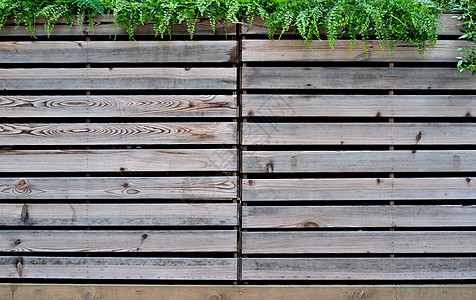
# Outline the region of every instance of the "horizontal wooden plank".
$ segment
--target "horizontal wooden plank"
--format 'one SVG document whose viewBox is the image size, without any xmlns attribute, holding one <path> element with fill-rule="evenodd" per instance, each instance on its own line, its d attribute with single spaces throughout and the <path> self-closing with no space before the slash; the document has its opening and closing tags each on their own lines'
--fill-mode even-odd
<svg viewBox="0 0 476 300">
<path fill-rule="evenodd" d="M 147 145 L 166 144 L 213 144 L 218 145 L 235 144 L 237 139 L 237 123 L 225 122 L 202 122 L 156 123 L 33 123 L 0 123 L 0 145 L 20 145 L 136 145 L 143 144 Z"/>
<path fill-rule="evenodd" d="M 476 227 L 476 206 L 445 205 L 421 206 L 395 205 L 393 206 L 273 206 L 243 206 L 243 228 L 305 228 L 309 227 L 332 228 L 389 227 Z"/>
<path fill-rule="evenodd" d="M 158 172 L 181 171 L 233 171 L 237 169 L 237 150 L 229 149 L 177 149 L 169 150 L 135 149 L 133 150 L 4 150 L 0 151 L 0 172 L 126 172 L 134 172 L 149 171 Z"/>
<path fill-rule="evenodd" d="M 78 26 L 76 20 L 71 28 L 64 20 L 59 20 L 56 24 L 51 33 L 52 37 L 57 36 L 76 36 L 83 37 L 91 35 L 100 36 L 109 36 L 113 39 L 115 35 L 120 36 L 128 36 L 126 28 L 118 27 L 117 29 L 114 24 L 115 18 L 112 16 L 108 18 L 97 16 L 93 18 L 94 26 L 92 30 L 88 27 L 88 21 L 82 26 Z M 236 26 L 230 22 L 225 22 L 220 19 L 216 19 L 216 30 L 214 32 L 208 20 L 204 19 L 197 19 L 196 28 L 194 36 L 210 36 L 214 35 L 219 36 L 231 35 L 232 36 L 236 35 Z M 8 37 L 31 36 L 24 24 L 20 24 L 19 28 L 16 28 L 13 18 L 9 18 L 5 26 L 0 31 L 0 36 Z M 146 24 L 137 27 L 135 31 L 135 36 L 144 35 L 151 35 L 155 36 L 154 24 Z M 186 23 L 178 24 L 172 26 L 172 36 L 189 36 Z M 39 37 L 48 35 L 44 27 L 45 19 L 39 17 L 36 21 L 35 35 Z M 166 38 L 169 39 L 167 32 Z"/>
<path fill-rule="evenodd" d="M 422 90 L 457 90 L 461 89 L 470 90 L 475 90 L 476 86 L 470 74 L 463 74 L 458 77 L 456 69 L 452 68 L 386 68 L 382 67 L 366 68 L 318 67 L 249 67 L 243 69 L 243 80 L 242 84 L 244 89 L 305 89 L 309 90 L 322 89 L 366 89 L 371 90 L 378 89 L 409 90 L 413 89 Z"/>
<path fill-rule="evenodd" d="M 438 41 L 435 47 L 426 51 L 423 58 L 418 52 L 418 47 L 405 44 L 395 44 L 393 53 L 390 53 L 387 46 L 384 53 L 378 41 L 368 41 L 367 47 L 364 41 L 356 41 L 352 51 L 352 42 L 347 40 L 339 40 L 335 42 L 334 48 L 331 53 L 329 43 L 325 40 L 313 42 L 312 48 L 303 41 L 299 40 L 245 40 L 243 42 L 243 49 L 242 58 L 244 62 L 291 61 L 304 61 L 308 62 L 317 61 L 368 61 L 377 62 L 381 61 L 400 62 L 457 62 L 455 49 L 471 46 L 469 42 L 458 40 L 442 40 Z"/>
<path fill-rule="evenodd" d="M 175 230 L 167 231 L 146 230 L 142 231 L 64 231 L 20 231 L 2 230 L 0 234 L 0 252 L 233 252 L 237 251 L 237 232 L 230 230 L 195 230 L 179 231 Z"/>
<path fill-rule="evenodd" d="M 162 89 L 167 90 L 173 89 L 188 90 L 193 89 L 208 90 L 212 89 L 231 90 L 236 88 L 236 68 L 56 68 L 38 68 L 26 69 L 16 68 L 14 69 L 0 69 L 0 89 L 5 91 L 18 90 L 141 90 L 145 89 L 150 90 Z"/>
<path fill-rule="evenodd" d="M 320 254 L 371 253 L 472 253 L 476 247 L 476 232 L 468 231 L 448 232 L 440 231 L 434 232 L 410 231 L 372 231 L 368 232 L 358 231 L 341 231 L 295 232 L 285 231 L 287 232 L 242 232 L 242 253 L 247 254 L 311 254 L 315 253 Z"/>
<path fill-rule="evenodd" d="M 466 117 L 475 115 L 476 97 L 469 95 L 380 95 L 300 95 L 264 94 L 246 94 L 242 96 L 243 116 L 251 117 L 255 116 L 304 117 L 419 117 Z"/>
<path fill-rule="evenodd" d="M 202 203 L 188 204 L 184 203 L 172 204 L 135 204 L 131 203 L 123 204 L 36 204 L 32 203 L 24 204 L 14 204 L 0 203 L 0 226 L 107 226 L 206 226 L 232 226 L 237 225 L 237 205 L 230 203 Z"/>
<path fill-rule="evenodd" d="M 469 145 L 476 144 L 476 123 L 349 123 L 273 123 L 243 123 L 243 145 L 460 145 L 464 144 Z M 0 125 L 0 141 L 2 140 L 1 129 Z"/>
<path fill-rule="evenodd" d="M 222 299 L 233 300 L 271 299 L 276 300 L 319 300 L 323 299 L 344 300 L 349 300 L 349 297 L 363 295 L 383 300 L 443 300 L 452 299 L 471 300 L 476 292 L 476 286 L 471 284 L 457 285 L 402 285 L 278 285 L 239 285 L 235 286 L 223 285 L 186 285 L 123 285 L 115 284 L 111 285 L 43 284 L 0 284 L 0 298 L 4 299 L 27 300 L 50 300 L 59 296 L 65 300 L 89 299 L 142 300 L 155 300 L 159 294 L 163 299 L 185 300 Z"/>
<path fill-rule="evenodd" d="M 86 118 L 99 117 L 118 117 L 122 118 L 133 117 L 147 118 L 152 117 L 236 117 L 236 96 L 226 95 L 150 95 L 124 96 L 120 95 L 112 96 L 0 96 L 0 115 L 4 118 L 45 117 L 82 117 Z"/>
<path fill-rule="evenodd" d="M 459 21 L 455 17 L 459 15 L 455 14 L 444 14 L 441 19 L 443 28 L 438 31 L 438 35 L 461 35 L 460 29 L 462 29 L 462 26 L 458 25 Z M 267 22 L 259 17 L 256 17 L 253 21 L 251 28 L 250 29 L 249 23 L 245 22 L 242 27 L 242 34 L 249 35 L 268 35 L 268 30 L 265 24 Z M 299 36 L 299 33 L 292 28 L 284 33 L 285 36 L 292 35 Z M 278 29 L 276 32 L 277 36 L 282 32 Z M 324 30 L 320 33 L 323 34 Z"/>
<path fill-rule="evenodd" d="M 476 276 L 476 258 L 470 258 L 313 258 L 284 258 L 278 259 L 262 258 L 243 258 L 242 280 L 249 280 L 432 280 L 471 279 Z"/>
<path fill-rule="evenodd" d="M 148 279 L 152 280 L 161 279 L 190 280 L 236 280 L 237 261 L 233 258 L 157 258 L 149 257 L 135 258 L 127 257 L 117 258 L 82 257 L 78 258 L 56 257 L 0 257 L 0 278 L 57 279 Z"/>
<path fill-rule="evenodd" d="M 214 177 L 203 176 L 199 177 L 115 177 L 59 177 L 37 178 L 0 178 L 0 199 L 185 199 L 203 200 L 222 199 L 232 199 L 237 197 L 237 178 L 233 176 Z"/>
<path fill-rule="evenodd" d="M 326 201 L 341 200 L 365 200 L 430 200 L 453 199 L 473 199 L 476 192 L 476 178 L 466 177 L 462 178 L 350 178 L 328 179 L 242 179 L 242 200 L 247 201 L 305 201 L 322 200 Z"/>
<path fill-rule="evenodd" d="M 468 150 L 450 150 L 440 151 L 436 150 L 406 151 L 400 150 L 398 151 L 249 151 L 243 152 L 243 172 L 248 173 L 275 173 L 298 172 L 332 172 L 336 173 L 347 172 L 462 172 L 474 172 L 476 169 L 476 151 Z"/>
<path fill-rule="evenodd" d="M 0 42 L 0 63 L 19 63 L 23 64 L 32 63 L 172 63 L 237 62 L 236 41 L 227 41 L 110 41 L 49 41 L 27 42 Z M 64 55 L 66 50 L 69 55 Z"/>
</svg>

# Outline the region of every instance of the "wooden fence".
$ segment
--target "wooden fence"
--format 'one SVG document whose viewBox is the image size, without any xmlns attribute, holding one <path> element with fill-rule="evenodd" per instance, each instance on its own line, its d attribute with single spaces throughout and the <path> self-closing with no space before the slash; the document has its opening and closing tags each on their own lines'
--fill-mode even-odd
<svg viewBox="0 0 476 300">
<path fill-rule="evenodd" d="M 438 44 L 421 59 L 416 47 L 397 44 L 391 58 L 383 54 L 377 41 L 369 41 L 367 54 L 363 42 L 358 42 L 350 55 L 350 41 L 337 41 L 332 54 L 326 41 L 315 41 L 312 51 L 296 34 L 286 33 L 281 41 L 266 40 L 267 29 L 258 19 L 252 27 L 220 23 L 214 34 L 205 20 L 199 22 L 194 41 L 188 39 L 185 26 L 175 26 L 173 40 L 154 38 L 151 24 L 139 28 L 134 42 L 127 41 L 127 32 L 119 30 L 115 42 L 108 38 L 114 26 L 109 19 L 97 18 L 93 36 L 87 28 L 57 24 L 49 40 L 38 24 L 37 40 L 31 40 L 22 30 L 7 26 L 0 31 L 0 238 L 0 299 L 47 299 L 60 290 L 65 299 L 134 299 L 139 296 L 152 297 L 157 291 L 178 299 L 315 299 L 320 296 L 335 299 L 472 299 L 476 274 L 476 176 L 475 81 L 467 74 L 456 76 L 456 49 L 466 44 L 456 39 L 459 32 L 452 15 L 445 15 L 446 32 L 441 32 Z M 198 286 L 107 286 L 112 283 L 202 284 Z M 78 284 L 100 284 L 84 286 L 44 285 L 64 282 Z M 262 294 L 259 284 L 278 284 Z M 357 286 L 317 286 L 337 283 Z M 408 286 L 415 283 L 444 285 Z M 294 288 L 282 288 L 292 280 Z"/>
</svg>

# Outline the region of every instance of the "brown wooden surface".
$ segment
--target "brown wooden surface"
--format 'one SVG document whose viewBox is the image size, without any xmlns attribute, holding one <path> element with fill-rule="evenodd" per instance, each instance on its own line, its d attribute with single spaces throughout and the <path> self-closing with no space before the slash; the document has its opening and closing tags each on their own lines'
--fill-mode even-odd
<svg viewBox="0 0 476 300">
<path fill-rule="evenodd" d="M 270 94 L 246 94 L 242 96 L 243 115 L 248 117 L 257 116 L 302 117 L 419 117 L 464 117 L 476 115 L 476 98 L 471 95 L 356 95 L 300 95 Z"/>
<path fill-rule="evenodd" d="M 404 299 L 409 300 L 472 300 L 476 291 L 476 286 L 471 284 L 461 285 L 452 284 L 438 285 L 353 285 L 307 285 L 303 286 L 291 285 L 241 285 L 237 286 L 221 285 L 126 285 L 94 285 L 48 284 L 0 284 L 0 295 L 1 299 L 24 300 L 56 300 L 58 296 L 63 300 L 92 300 L 97 298 L 104 300 L 156 300 L 159 294 L 161 299 L 180 300 L 253 300 L 257 299 L 264 300 L 353 300 L 362 295 L 361 299 L 398 300 Z"/>
<path fill-rule="evenodd" d="M 28 123 L 6 123 L 0 124 L 0 144 L 5 145 L 117 145 L 134 145 L 147 144 L 151 145 L 162 144 L 213 144 L 218 145 L 235 144 L 237 139 L 236 123 L 226 122 L 182 122 L 178 123 L 174 122 L 160 123 L 152 123 Z"/>
<path fill-rule="evenodd" d="M 168 90 L 173 89 L 188 90 L 192 89 L 209 90 L 215 89 L 232 90 L 236 88 L 236 68 L 230 68 L 63 68 L 53 69 L 45 68 L 19 69 L 0 69 L 0 89 L 5 90 L 88 90 L 141 90 L 146 89 L 150 90 L 161 89 Z"/>
<path fill-rule="evenodd" d="M 444 178 L 348 178 L 326 179 L 242 179 L 242 200 L 247 201 L 302 201 L 323 200 L 327 201 L 340 200 L 408 200 L 473 199 L 476 192 L 476 178 L 468 177 L 453 178 L 448 177 Z"/>
<path fill-rule="evenodd" d="M 0 278 L 23 278 L 33 279 L 37 278 L 68 279 L 148 279 L 152 280 L 163 279 L 190 280 L 236 280 L 236 274 L 237 260 L 233 258 L 162 258 L 144 257 L 140 258 L 126 257 L 80 257 L 76 258 L 62 257 L 5 257 L 0 257 Z M 21 262 L 21 272 L 18 271 L 18 262 Z"/>
<path fill-rule="evenodd" d="M 347 68 L 333 67 L 249 67 L 243 69 L 243 82 L 242 84 L 244 89 L 304 89 L 308 90 L 327 89 L 360 89 L 409 90 L 413 89 L 422 90 L 476 90 L 476 85 L 469 74 L 462 74 L 458 78 L 456 68 L 386 68 L 382 67 L 368 68 L 361 68 L 353 67 Z"/>
<path fill-rule="evenodd" d="M 201 62 L 235 62 L 238 54 L 236 50 L 236 41 L 229 40 L 227 41 L 105 41 L 49 41 L 27 42 L 0 42 L 0 62 L 5 63 L 18 63 L 22 64 L 33 63 L 158 63 L 170 63 Z M 68 51 L 68 55 L 64 55 L 64 51 Z"/>
<path fill-rule="evenodd" d="M 237 252 L 237 232 L 232 230 L 192 230 L 180 231 L 176 230 L 160 231 L 154 230 L 132 231 L 112 231 L 104 230 L 98 231 L 94 230 L 90 231 L 67 230 L 57 231 L 21 231 L 1 230 L 0 235 L 0 252 L 102 252 L 107 253 L 118 252 Z"/>
<path fill-rule="evenodd" d="M 243 264 L 242 279 L 247 280 L 367 280 L 427 280 L 460 279 L 473 279 L 476 275 L 476 258 L 429 258 L 419 257 L 417 258 L 304 258 L 243 258 Z"/>
<path fill-rule="evenodd" d="M 26 203 L 16 204 L 0 203 L 0 226 L 20 226 L 24 227 L 37 226 L 102 226 L 106 229 L 110 226 L 132 227 L 143 226 L 234 226 L 238 225 L 237 212 L 237 204 L 229 203 L 195 203 L 157 204 L 153 203 L 145 204 L 137 204 L 131 203 L 121 204 L 117 203 L 105 204 L 44 204 Z"/>
<path fill-rule="evenodd" d="M 135 150 L 12 150 L 6 150 L 0 151 L 0 171 L 9 173 L 16 172 L 130 172 L 151 171 L 158 172 L 181 171 L 232 171 L 237 169 L 237 151 L 232 149 L 180 149 L 170 150 L 160 149 L 156 150 L 150 149 L 139 149 Z"/>
<path fill-rule="evenodd" d="M 382 227 L 476 227 L 476 206 L 446 205 L 427 205 L 411 206 L 407 205 L 379 206 L 365 206 L 361 205 L 349 206 L 283 206 L 243 206 L 243 228 L 347 228 L 370 227 L 376 228 Z"/>
<path fill-rule="evenodd" d="M 122 118 L 135 117 L 145 118 L 156 117 L 236 117 L 236 96 L 226 95 L 143 95 L 131 96 L 123 95 L 109 96 L 0 96 L 0 116 L 5 117 L 20 118 L 29 117 L 81 117 L 85 118 L 100 117 L 118 117 Z"/>
<path fill-rule="evenodd" d="M 373 253 L 420 253 L 473 253 L 476 248 L 476 232 L 470 231 L 434 231 L 428 232 L 420 231 L 341 231 L 295 232 L 291 231 L 281 232 L 242 232 L 242 254 L 297 254 L 301 253 L 310 254 L 316 253 L 320 254 Z"/>
<path fill-rule="evenodd" d="M 437 150 L 406 151 L 401 150 L 397 151 L 249 151 L 243 152 L 243 172 L 248 173 L 269 173 L 271 170 L 273 173 L 294 172 L 372 172 L 474 172 L 476 169 L 476 151 L 468 150 L 447 150 L 443 151 Z"/>
</svg>

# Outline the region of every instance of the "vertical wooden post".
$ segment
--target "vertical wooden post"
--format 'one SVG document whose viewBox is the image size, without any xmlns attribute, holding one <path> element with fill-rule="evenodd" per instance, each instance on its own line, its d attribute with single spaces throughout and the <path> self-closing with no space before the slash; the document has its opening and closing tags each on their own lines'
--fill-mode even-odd
<svg viewBox="0 0 476 300">
<path fill-rule="evenodd" d="M 395 176 L 394 172 L 390 172 L 389 175 L 389 177 L 392 181 L 395 177 Z M 391 90 L 389 90 L 389 95 L 392 96 L 395 94 L 393 89 Z M 390 117 L 389 119 L 389 123 L 394 123 L 394 117 Z M 389 148 L 390 151 L 393 151 L 395 147 L 393 146 L 395 145 L 390 145 Z M 394 68 L 394 63 L 389 63 L 389 68 Z M 394 204 L 394 200 L 390 200 L 390 206 L 393 206 Z M 390 254 L 390 257 L 393 258 L 395 257 L 395 254 Z M 390 231 L 394 231 L 394 227 L 390 228 Z"/>
</svg>

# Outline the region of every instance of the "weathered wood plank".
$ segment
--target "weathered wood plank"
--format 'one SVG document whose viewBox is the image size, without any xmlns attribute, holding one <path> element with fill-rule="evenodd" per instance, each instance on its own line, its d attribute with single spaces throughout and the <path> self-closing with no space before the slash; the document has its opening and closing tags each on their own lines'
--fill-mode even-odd
<svg viewBox="0 0 476 300">
<path fill-rule="evenodd" d="M 472 300 L 476 291 L 476 286 L 471 284 L 457 285 L 376 285 L 351 285 L 347 286 L 341 285 L 324 286 L 320 285 L 264 285 L 242 285 L 238 286 L 216 285 L 211 286 L 201 285 L 186 286 L 180 285 L 100 285 L 42 284 L 0 284 L 0 298 L 4 299 L 25 300 L 51 300 L 60 297 L 64 300 L 91 299 L 138 300 L 155 300 L 159 294 L 163 299 L 186 300 L 223 299 L 234 300 L 272 299 L 277 300 L 320 300 L 324 299 L 347 300 L 364 295 L 373 299 L 388 300 L 446 300 L 451 299 Z"/>
<path fill-rule="evenodd" d="M 5 90 L 118 90 L 139 90 L 146 89 L 150 90 L 161 89 L 168 90 L 173 89 L 188 90 L 193 89 L 208 90 L 212 89 L 231 90 L 236 88 L 236 68 L 113 68 L 59 68 L 55 69 L 43 68 L 19 69 L 0 69 L 0 89 Z"/>
<path fill-rule="evenodd" d="M 452 199 L 473 199 L 476 192 L 476 178 L 466 177 L 468 178 L 350 178 L 328 179 L 242 179 L 242 200 L 247 201 L 309 201 L 322 200 L 326 201 L 341 200 L 359 200 L 429 200 Z"/>
<path fill-rule="evenodd" d="M 6 123 L 0 124 L 0 145 L 16 145 L 120 145 L 159 144 L 213 144 L 218 145 L 235 144 L 237 139 L 237 123 L 225 122 L 202 122 L 158 123 L 153 123 Z"/>
<path fill-rule="evenodd" d="M 459 21 L 455 17 L 459 15 L 453 14 L 444 14 L 441 19 L 443 27 L 443 30 L 440 29 L 438 33 L 440 35 L 461 35 L 460 29 L 462 29 L 462 26 L 458 25 Z M 268 35 L 268 30 L 265 24 L 266 20 L 261 19 L 260 17 L 256 17 L 253 21 L 251 28 L 250 29 L 249 23 L 245 22 L 242 27 L 242 34 L 249 35 Z M 299 33 L 292 28 L 290 30 L 285 32 L 284 35 L 292 35 L 299 36 Z M 278 29 L 276 32 L 277 35 L 281 34 L 281 30 Z M 325 31 L 320 31 L 322 35 Z"/>
<path fill-rule="evenodd" d="M 404 231 L 372 231 L 368 232 L 358 231 L 340 231 L 294 232 L 242 232 L 242 254 L 297 254 L 301 253 L 310 254 L 316 253 L 320 254 L 371 253 L 472 253 L 476 247 L 476 232 L 466 231 L 449 232 L 441 231 L 432 232 Z"/>
<path fill-rule="evenodd" d="M 407 90 L 411 89 L 424 90 L 457 90 L 461 89 L 470 90 L 476 90 L 476 84 L 469 74 L 458 76 L 456 69 L 450 68 L 385 68 L 381 67 L 369 68 L 357 68 L 353 67 L 349 68 L 331 67 L 281 67 L 277 68 L 261 67 L 249 67 L 243 69 L 243 89 L 305 89 L 309 90 L 320 89 L 380 89 Z"/>
<path fill-rule="evenodd" d="M 77 36 L 82 37 L 91 35 L 100 36 L 110 36 L 114 39 L 114 35 L 121 36 L 129 36 L 125 28 L 115 28 L 114 22 L 115 18 L 111 16 L 111 18 L 106 18 L 99 16 L 93 18 L 94 27 L 92 31 L 88 26 L 87 22 L 82 27 L 78 25 L 76 20 L 71 28 L 63 19 L 57 22 L 51 33 L 52 37 L 57 36 Z M 198 19 L 196 25 L 195 36 L 210 36 L 215 35 L 219 36 L 230 35 L 236 35 L 236 26 L 230 22 L 225 22 L 220 19 L 216 19 L 216 30 L 214 32 L 208 20 L 204 19 Z M 13 18 L 9 18 L 5 26 L 0 31 L 0 36 L 9 37 L 30 36 L 24 24 L 20 24 L 19 28 L 15 28 Z M 137 27 L 135 31 L 135 36 L 146 35 L 155 36 L 154 24 L 146 24 Z M 189 36 L 187 25 L 184 23 L 172 26 L 172 36 Z M 39 37 L 47 35 L 44 25 L 45 21 L 44 18 L 38 18 L 36 21 L 35 35 Z M 168 34 L 165 34 L 165 39 L 169 39 Z"/>
<path fill-rule="evenodd" d="M 237 178 L 233 176 L 213 177 L 203 176 L 199 177 L 122 177 L 118 178 L 88 177 L 60 177 L 38 178 L 0 178 L 0 199 L 185 199 L 203 200 L 222 199 L 232 199 L 237 197 Z"/>
<path fill-rule="evenodd" d="M 309 227 L 332 228 L 389 227 L 472 227 L 476 225 L 476 206 L 445 205 L 423 206 L 393 205 L 393 206 L 281 206 L 243 206 L 243 228 L 305 228 Z"/>
<path fill-rule="evenodd" d="M 476 151 L 468 150 L 450 150 L 440 151 L 436 150 L 406 151 L 401 150 L 397 151 L 249 151 L 243 152 L 243 172 L 248 173 L 271 173 L 298 172 L 379 172 L 472 172 L 476 170 Z"/>
<path fill-rule="evenodd" d="M 140 231 L 51 231 L 20 231 L 2 230 L 0 234 L 0 252 L 233 252 L 237 251 L 237 232 L 232 230 L 195 230 L 179 231 L 175 230 L 165 231 L 153 231 L 148 230 Z"/>
<path fill-rule="evenodd" d="M 233 171 L 237 169 L 237 151 L 232 149 L 179 149 L 169 150 L 136 149 L 132 150 L 9 150 L 0 151 L 0 172 L 126 172 L 153 171 L 157 172 L 180 171 Z"/>
<path fill-rule="evenodd" d="M 57 257 L 0 257 L 0 278 L 61 279 L 152 279 L 199 280 L 236 280 L 237 259 L 232 258 L 159 258 L 145 257 L 141 258 L 121 257 L 112 258 L 84 257 L 79 258 Z M 21 268 L 17 267 L 20 261 Z"/>
<path fill-rule="evenodd" d="M 303 41 L 299 40 L 249 40 L 245 39 L 243 42 L 243 61 L 247 62 L 276 61 L 304 61 L 308 62 L 315 61 L 368 61 L 415 62 L 457 62 L 455 49 L 471 46 L 469 42 L 458 40 L 439 40 L 434 49 L 428 49 L 425 53 L 423 58 L 418 52 L 418 47 L 405 44 L 398 44 L 394 45 L 394 51 L 390 54 L 387 48 L 384 53 L 378 41 L 369 41 L 366 48 L 364 41 L 356 41 L 355 46 L 351 52 L 352 41 L 342 40 L 336 41 L 334 49 L 330 51 L 329 43 L 325 40 L 313 42 L 312 48 Z"/>
<path fill-rule="evenodd" d="M 237 205 L 230 203 L 162 204 L 38 204 L 0 204 L 0 226 L 107 226 L 206 226 L 237 226 Z"/>
<path fill-rule="evenodd" d="M 97 117 L 118 117 L 122 118 L 131 117 L 147 118 L 152 117 L 236 117 L 236 96 L 226 95 L 147 95 L 127 96 L 119 95 L 115 96 L 0 96 L 0 114 L 1 118 L 48 117 L 82 117 L 86 118 Z"/>
<path fill-rule="evenodd" d="M 183 63 L 190 62 L 194 63 L 213 62 L 237 62 L 236 41 L 227 41 L 110 41 L 49 41 L 27 42 L 0 42 L 0 63 L 19 63 L 23 64 L 32 63 L 158 63 Z M 64 55 L 65 51 L 69 54 Z"/>
<path fill-rule="evenodd" d="M 466 96 L 462 95 L 400 95 L 396 96 L 380 95 L 288 95 L 274 94 L 262 95 L 244 94 L 242 99 L 243 115 L 248 117 L 257 116 L 304 117 L 419 117 L 466 117 L 476 115 L 476 98 L 470 95 Z"/>
<path fill-rule="evenodd" d="M 313 259 L 301 258 L 280 259 L 258 258 L 243 258 L 242 280 L 249 280 L 438 280 L 461 279 L 473 279 L 476 275 L 476 258 L 470 258 L 317 258 Z"/>
<path fill-rule="evenodd" d="M 460 145 L 465 144 L 469 145 L 476 144 L 476 123 L 352 123 L 243 123 L 243 145 L 250 145 Z M 0 142 L 2 139 L 1 124 L 0 126 Z"/>
</svg>

